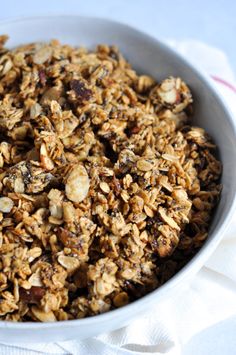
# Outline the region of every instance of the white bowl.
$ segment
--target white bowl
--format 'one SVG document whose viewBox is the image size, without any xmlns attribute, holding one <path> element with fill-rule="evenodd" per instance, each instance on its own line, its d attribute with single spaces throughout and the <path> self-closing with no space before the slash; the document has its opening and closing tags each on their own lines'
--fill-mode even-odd
<svg viewBox="0 0 236 355">
<path fill-rule="evenodd" d="M 87 18 L 76 16 L 53 16 L 47 17 L 31 18 L 0 22 L 0 33 L 10 34 L 10 39 L 7 45 L 11 47 L 30 42 L 39 41 L 47 41 L 53 38 L 57 38 L 62 42 L 78 46 L 94 47 L 98 43 L 114 44 L 118 46 L 137 71 L 141 73 L 149 74 L 159 80 L 170 75 L 179 76 L 185 80 L 192 90 L 195 102 L 195 111 L 194 124 L 204 128 L 213 138 L 219 148 L 221 161 L 223 162 L 223 171 L 222 182 L 224 187 L 219 204 L 212 223 L 208 240 L 194 258 L 179 272 L 160 288 L 140 299 L 122 308 L 114 310 L 104 314 L 84 319 L 52 323 L 24 323 L 0 322 L 0 341 L 11 342 L 34 342 L 68 340 L 74 338 L 81 339 L 90 337 L 99 333 L 111 331 L 127 324 L 154 304 L 160 303 L 163 299 L 174 297 L 176 290 L 181 288 L 197 272 L 217 246 L 229 222 L 236 204 L 235 200 L 236 188 L 236 127 L 231 115 L 219 96 L 210 80 L 173 51 L 157 40 L 128 26 L 111 21 L 101 19 Z"/>
</svg>

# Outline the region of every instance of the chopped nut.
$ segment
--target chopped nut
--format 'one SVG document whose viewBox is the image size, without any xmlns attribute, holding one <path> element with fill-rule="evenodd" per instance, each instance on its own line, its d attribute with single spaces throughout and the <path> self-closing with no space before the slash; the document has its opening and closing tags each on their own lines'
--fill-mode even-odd
<svg viewBox="0 0 236 355">
<path fill-rule="evenodd" d="M 39 103 L 35 103 L 35 104 L 31 106 L 30 111 L 30 118 L 33 119 L 37 118 L 41 113 L 42 112 L 42 108 L 40 104 Z"/>
<path fill-rule="evenodd" d="M 53 312 L 51 311 L 46 312 L 35 306 L 31 307 L 32 314 L 36 317 L 36 319 L 42 322 L 53 322 L 57 320 Z"/>
<path fill-rule="evenodd" d="M 63 197 L 62 192 L 56 189 L 51 189 L 48 195 L 49 201 L 49 208 L 51 215 L 52 216 L 57 219 L 59 220 L 62 219 L 63 215 Z"/>
<path fill-rule="evenodd" d="M 40 269 L 37 270 L 37 271 L 30 276 L 28 280 L 29 282 L 32 286 L 41 287 L 43 286 L 40 275 Z"/>
<path fill-rule="evenodd" d="M 4 213 L 9 213 L 12 209 L 14 205 L 14 203 L 10 198 L 6 197 L 1 197 L 0 200 L 0 211 Z"/>
<path fill-rule="evenodd" d="M 70 272 L 73 271 L 75 271 L 79 266 L 80 265 L 79 260 L 74 257 L 62 255 L 61 254 L 58 258 L 58 262 L 67 270 Z"/>
<path fill-rule="evenodd" d="M 35 259 L 39 257 L 42 253 L 42 249 L 38 247 L 35 247 L 31 249 L 28 252 L 28 258 L 29 262 L 31 262 Z"/>
<path fill-rule="evenodd" d="M 46 145 L 43 143 L 40 148 L 40 158 L 42 165 L 42 167 L 48 171 L 52 170 L 54 168 L 54 164 L 53 162 L 48 155 L 47 148 L 46 150 Z"/>
<path fill-rule="evenodd" d="M 175 78 L 171 77 L 166 79 L 158 86 L 153 89 L 151 93 L 151 97 L 154 102 L 159 101 L 165 106 L 169 107 L 173 106 L 173 112 L 180 112 L 184 110 L 190 103 L 191 105 L 192 99 L 191 94 L 187 86 L 182 82 L 180 78 Z"/>
<path fill-rule="evenodd" d="M 73 167 L 67 178 L 66 183 L 65 189 L 66 195 L 68 199 L 74 202 L 79 202 L 83 201 L 86 197 L 88 193 L 90 185 L 89 178 L 86 170 L 82 165 L 78 165 Z"/>
<path fill-rule="evenodd" d="M 33 57 L 33 62 L 36 64 L 42 64 L 49 60 L 51 58 L 52 54 L 52 49 L 48 46 L 42 46 L 42 47 L 38 49 L 35 53 Z"/>
<path fill-rule="evenodd" d="M 180 230 L 180 228 L 177 223 L 176 223 L 172 217 L 168 217 L 166 213 L 164 208 L 160 207 L 159 210 L 158 209 L 160 215 L 164 222 L 165 222 L 171 227 L 177 230 Z"/>
</svg>

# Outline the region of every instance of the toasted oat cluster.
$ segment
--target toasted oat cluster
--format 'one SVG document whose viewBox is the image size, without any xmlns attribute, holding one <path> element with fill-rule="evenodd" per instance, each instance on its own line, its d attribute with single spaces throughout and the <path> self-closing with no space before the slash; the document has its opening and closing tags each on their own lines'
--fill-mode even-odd
<svg viewBox="0 0 236 355">
<path fill-rule="evenodd" d="M 95 315 L 124 305 L 146 294 L 161 285 L 180 269 L 198 250 L 206 238 L 213 210 L 218 200 L 221 188 L 219 183 L 221 164 L 214 156 L 215 146 L 203 129 L 191 126 L 189 120 L 192 110 L 192 94 L 182 79 L 171 77 L 159 82 L 146 75 L 138 75 L 114 46 L 100 45 L 94 51 L 62 45 L 56 40 L 46 44 L 34 43 L 9 50 L 4 47 L 7 36 L 0 36 L 0 47 L 0 319 L 15 321 L 60 321 Z"/>
</svg>

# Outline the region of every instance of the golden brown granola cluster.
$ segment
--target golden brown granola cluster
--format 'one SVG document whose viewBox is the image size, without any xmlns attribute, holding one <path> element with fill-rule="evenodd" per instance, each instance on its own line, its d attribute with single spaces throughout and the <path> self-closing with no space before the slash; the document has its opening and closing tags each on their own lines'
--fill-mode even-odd
<svg viewBox="0 0 236 355">
<path fill-rule="evenodd" d="M 189 126 L 189 119 L 192 109 L 192 96 L 190 90 L 180 78 L 171 77 L 157 83 L 152 77 L 137 74 L 114 46 L 100 45 L 94 51 L 62 45 L 55 40 L 47 44 L 34 43 L 9 50 L 3 47 L 6 37 L 2 35 L 0 50 L 0 319 L 18 321 L 55 321 L 79 318 L 98 314 L 129 303 L 161 285 L 182 267 L 196 252 L 206 239 L 212 212 L 220 193 L 219 179 L 222 165 L 214 156 L 215 147 L 203 129 Z"/>
</svg>

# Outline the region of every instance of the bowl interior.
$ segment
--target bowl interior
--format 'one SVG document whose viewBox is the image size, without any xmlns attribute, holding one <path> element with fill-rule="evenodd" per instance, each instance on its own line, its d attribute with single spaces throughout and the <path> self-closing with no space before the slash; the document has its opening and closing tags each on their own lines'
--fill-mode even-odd
<svg viewBox="0 0 236 355">
<path fill-rule="evenodd" d="M 149 74 L 155 77 L 158 81 L 170 75 L 179 76 L 189 85 L 193 93 L 195 112 L 193 119 L 193 124 L 204 128 L 212 137 L 219 148 L 220 159 L 223 163 L 222 185 L 224 186 L 221 199 L 212 222 L 210 234 L 208 239 L 201 251 L 185 269 L 178 274 L 165 285 L 142 300 L 116 311 L 116 314 L 122 314 L 125 319 L 126 308 L 130 310 L 127 315 L 135 310 L 135 303 L 142 302 L 149 298 L 162 293 L 183 278 L 185 274 L 190 273 L 192 269 L 200 267 L 220 239 L 232 212 L 232 206 L 235 199 L 236 183 L 236 164 L 235 133 L 235 126 L 232 119 L 207 79 L 166 46 L 146 35 L 127 26 L 101 19 L 85 18 L 74 16 L 58 16 L 11 21 L 0 23 L 0 33 L 9 34 L 10 39 L 7 45 L 11 47 L 26 43 L 38 41 L 48 41 L 54 38 L 58 39 L 63 43 L 79 46 L 93 47 L 100 43 L 113 44 L 117 45 L 136 70 L 140 73 Z M 102 320 L 108 319 L 108 315 L 97 316 Z M 85 320 L 88 324 L 91 320 Z M 39 325 L 42 327 L 47 325 Z"/>
<path fill-rule="evenodd" d="M 54 38 L 59 39 L 63 43 L 91 48 L 95 47 L 99 43 L 114 44 L 118 46 L 135 69 L 140 73 L 150 74 L 158 80 L 160 80 L 170 75 L 179 76 L 185 80 L 193 92 L 195 113 L 193 119 L 193 124 L 204 128 L 212 137 L 219 148 L 220 157 L 223 163 L 223 167 L 222 183 L 224 187 L 222 194 L 220 203 L 211 226 L 211 232 L 218 226 L 222 225 L 228 213 L 229 208 L 233 201 L 236 183 L 232 177 L 235 176 L 236 168 L 233 163 L 235 156 L 235 128 L 228 114 L 219 102 L 217 96 L 211 89 L 209 83 L 181 58 L 174 53 L 164 45 L 149 37 L 124 25 L 101 19 L 86 18 L 75 16 L 57 16 L 53 17 L 48 17 L 22 20 L 10 23 L 0 24 L 0 32 L 10 34 L 10 39 L 8 45 L 12 47 L 22 44 L 34 41 L 48 41 Z"/>
</svg>

